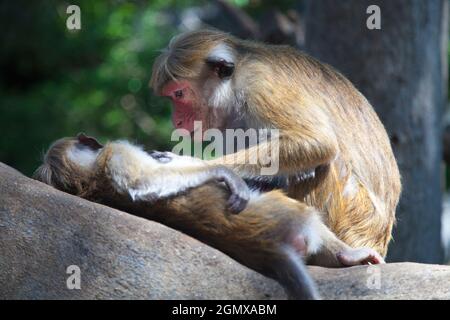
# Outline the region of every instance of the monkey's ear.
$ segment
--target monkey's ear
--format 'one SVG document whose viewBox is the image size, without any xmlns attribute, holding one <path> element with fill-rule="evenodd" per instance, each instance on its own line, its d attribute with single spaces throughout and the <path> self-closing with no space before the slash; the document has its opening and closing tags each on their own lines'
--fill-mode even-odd
<svg viewBox="0 0 450 320">
<path fill-rule="evenodd" d="M 98 150 L 104 147 L 103 146 L 103 145 L 98 142 L 95 138 L 88 136 L 83 133 L 79 133 L 77 136 L 77 139 L 79 143 L 90 148 L 94 150 Z"/>
<path fill-rule="evenodd" d="M 233 62 L 229 62 L 224 59 L 220 58 L 212 57 L 210 57 L 206 59 L 206 63 L 214 72 L 220 79 L 225 80 L 229 79 L 232 75 L 234 71 L 235 66 Z"/>
</svg>

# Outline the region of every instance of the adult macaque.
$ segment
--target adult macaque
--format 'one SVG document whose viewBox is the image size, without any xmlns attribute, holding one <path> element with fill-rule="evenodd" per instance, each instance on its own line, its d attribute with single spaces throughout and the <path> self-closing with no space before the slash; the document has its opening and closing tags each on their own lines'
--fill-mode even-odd
<svg viewBox="0 0 450 320">
<path fill-rule="evenodd" d="M 320 220 L 319 213 L 313 208 L 284 196 L 281 191 L 261 192 L 248 190 L 242 179 L 227 168 L 217 165 L 212 166 L 201 160 L 165 152 L 146 153 L 140 148 L 123 141 L 111 142 L 103 146 L 93 138 L 81 134 L 76 138 L 67 138 L 56 141 L 46 153 L 43 164 L 36 171 L 34 177 L 63 191 L 114 207 L 136 215 L 158 221 L 188 234 L 224 252 L 243 264 L 279 281 L 286 289 L 292 299 L 313 299 L 318 297 L 315 286 L 305 269 L 302 258 L 307 260 L 313 255 L 334 266 L 353 265 L 369 262 L 378 263 L 383 259 L 371 249 L 352 249 L 334 236 Z"/>
<path fill-rule="evenodd" d="M 169 97 L 174 102 L 173 123 L 176 128 L 183 128 L 193 133 L 195 120 L 201 121 L 203 130 L 211 128 L 279 128 L 279 170 L 277 176 L 263 178 L 267 180 L 285 179 L 288 197 L 301 201 L 306 208 L 324 213 L 324 222 L 339 238 L 352 247 L 370 247 L 385 257 L 395 217 L 395 212 L 401 189 L 400 176 L 386 131 L 368 101 L 345 77 L 330 67 L 301 52 L 286 46 L 275 46 L 240 40 L 225 33 L 212 30 L 201 30 L 182 34 L 174 38 L 154 64 L 151 85 L 156 93 Z M 260 153 L 271 154 L 271 144 L 266 141 L 214 160 L 210 164 L 224 164 L 233 169 L 245 178 L 258 180 L 263 164 L 259 162 L 253 164 L 246 161 L 247 157 Z M 327 265 L 323 260 L 312 257 L 309 262 Z M 325 243 L 324 247 L 334 251 L 333 246 Z M 367 260 L 371 260 L 372 253 L 368 253 Z"/>
</svg>

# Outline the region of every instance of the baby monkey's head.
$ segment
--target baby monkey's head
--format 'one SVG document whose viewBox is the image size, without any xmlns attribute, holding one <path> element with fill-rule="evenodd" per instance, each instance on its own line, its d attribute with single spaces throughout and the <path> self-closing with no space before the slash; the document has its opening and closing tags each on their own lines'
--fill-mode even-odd
<svg viewBox="0 0 450 320">
<path fill-rule="evenodd" d="M 52 144 L 44 156 L 42 165 L 33 173 L 33 178 L 63 191 L 76 195 L 82 195 L 89 185 L 90 180 L 97 155 L 103 147 L 96 139 L 81 133 L 74 138 L 63 138 L 58 140 Z"/>
</svg>

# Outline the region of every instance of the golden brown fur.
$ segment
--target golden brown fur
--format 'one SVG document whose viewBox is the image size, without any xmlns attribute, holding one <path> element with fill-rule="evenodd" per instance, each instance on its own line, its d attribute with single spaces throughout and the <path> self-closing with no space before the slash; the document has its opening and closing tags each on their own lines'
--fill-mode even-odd
<svg viewBox="0 0 450 320">
<path fill-rule="evenodd" d="M 386 131 L 368 101 L 345 77 L 331 67 L 305 54 L 286 46 L 271 46 L 238 39 L 222 32 L 210 30 L 201 30 L 183 34 L 172 40 L 167 49 L 155 62 L 151 85 L 158 94 L 171 81 L 186 80 L 192 83 L 192 89 L 196 94 L 195 108 L 202 110 L 202 114 L 208 114 L 206 124 L 222 129 L 231 125 L 222 119 L 215 119 L 213 109 L 207 102 L 210 91 L 205 90 L 206 81 L 216 81 L 208 72 L 204 61 L 210 51 L 220 44 L 225 44 L 235 56 L 235 71 L 230 81 L 234 96 L 223 103 L 232 119 L 237 112 L 244 119 L 248 128 L 276 128 L 280 130 L 280 175 L 291 175 L 311 169 L 323 172 L 310 181 L 297 182 L 291 178 L 287 194 L 325 213 L 325 223 L 340 239 L 353 247 L 368 246 L 386 255 L 401 189 L 400 176 Z M 258 175 L 261 165 L 241 164 L 248 154 L 256 154 L 256 148 L 270 149 L 270 144 L 263 144 L 237 152 L 238 162 L 233 156 L 220 158 L 211 162 L 228 165 L 245 177 Z M 230 100 L 235 105 L 229 108 Z"/>
<path fill-rule="evenodd" d="M 35 171 L 34 178 L 62 190 L 84 198 L 111 206 L 145 218 L 154 220 L 182 231 L 224 252 L 243 264 L 279 281 L 285 286 L 291 298 L 309 299 L 318 297 L 315 287 L 303 266 L 300 251 L 292 255 L 289 242 L 291 237 L 295 237 L 313 213 L 308 207 L 291 200 L 283 204 L 285 198 L 280 191 L 274 191 L 266 194 L 256 201 L 250 201 L 247 207 L 238 215 L 231 213 L 227 206 L 229 191 L 217 183 L 208 183 L 168 198 L 134 201 L 116 185 L 117 171 L 111 159 L 115 154 L 124 157 L 120 180 L 127 179 L 126 185 L 132 186 L 133 182 L 157 175 L 159 171 L 152 171 L 150 166 L 143 167 L 138 158 L 133 156 L 131 149 L 121 148 L 120 143 L 109 143 L 98 153 L 92 166 L 87 168 L 74 163 L 67 155 L 69 150 L 78 147 L 79 143 L 76 139 L 67 138 L 56 141 L 49 149 L 44 159 L 44 163 Z"/>
<path fill-rule="evenodd" d="M 93 138 L 80 135 L 76 138 L 68 138 L 59 140 L 53 144 L 45 155 L 44 162 L 36 171 L 34 177 L 63 191 L 120 209 L 139 216 L 157 221 L 182 231 L 224 252 L 243 264 L 279 281 L 285 286 L 292 298 L 317 298 L 313 283 L 304 268 L 302 257 L 312 264 L 333 267 L 356 265 L 366 263 L 383 263 L 382 259 L 375 251 L 365 248 L 352 249 L 340 240 L 321 222 L 318 211 L 312 207 L 287 197 L 279 190 L 263 193 L 255 192 L 251 194 L 247 206 L 238 214 L 229 210 L 229 200 L 236 195 L 233 190 L 246 188 L 241 185 L 242 179 L 228 169 L 221 167 L 218 172 L 229 171 L 229 175 L 216 175 L 217 169 L 198 159 L 187 158 L 165 153 L 165 156 L 172 157 L 171 161 L 161 163 L 159 154 L 144 152 L 139 148 L 124 141 L 112 142 L 102 146 Z M 173 183 L 177 184 L 178 192 L 169 196 L 154 197 L 151 186 L 164 187 Z M 195 181 L 199 175 L 211 175 L 212 179 L 201 180 L 195 187 L 183 188 L 183 181 Z M 136 198 L 136 190 L 144 191 Z M 226 184 L 219 184 L 224 176 Z M 176 172 L 184 173 L 181 177 Z"/>
</svg>

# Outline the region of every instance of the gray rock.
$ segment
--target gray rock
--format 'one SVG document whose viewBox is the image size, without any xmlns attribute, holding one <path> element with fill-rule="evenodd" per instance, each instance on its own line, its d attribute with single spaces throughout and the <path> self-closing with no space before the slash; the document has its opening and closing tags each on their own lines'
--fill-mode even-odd
<svg viewBox="0 0 450 320">
<path fill-rule="evenodd" d="M 63 193 L 26 177 L 0 162 L 0 299 L 282 299 L 286 297 L 282 288 L 274 281 L 244 267 L 220 252 L 168 227 Z M 444 266 L 401 263 L 380 266 L 333 269 L 310 267 L 311 273 L 318 283 L 323 297 L 333 299 L 450 299 L 450 267 Z M 67 289 L 67 279 L 71 276 L 65 272 L 70 265 L 79 266 L 81 273 L 81 289 Z"/>
<path fill-rule="evenodd" d="M 404 263 L 390 263 L 382 265 L 366 266 L 359 266 L 348 268 L 336 269 L 332 269 L 317 267 L 310 267 L 310 271 L 317 282 L 323 297 L 327 299 L 363 299 L 368 300 L 383 299 L 387 299 L 391 300 L 396 299 L 450 299 L 450 266 L 413 263 L 406 262 Z"/>
</svg>

